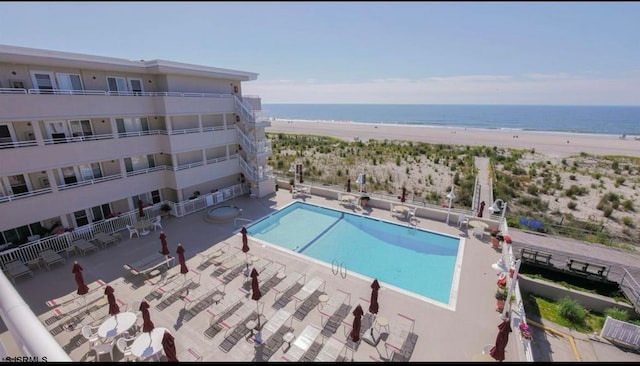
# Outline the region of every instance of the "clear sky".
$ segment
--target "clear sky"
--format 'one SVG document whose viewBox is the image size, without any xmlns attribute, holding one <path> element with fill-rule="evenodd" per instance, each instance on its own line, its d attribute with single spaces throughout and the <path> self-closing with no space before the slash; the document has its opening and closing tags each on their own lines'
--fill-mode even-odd
<svg viewBox="0 0 640 366">
<path fill-rule="evenodd" d="M 161 59 L 258 73 L 258 80 L 243 83 L 243 94 L 259 95 L 264 103 L 370 103 L 461 104 L 640 105 L 640 2 L 251 2 L 0 2 L 0 44 L 46 49 L 138 60 Z"/>
</svg>

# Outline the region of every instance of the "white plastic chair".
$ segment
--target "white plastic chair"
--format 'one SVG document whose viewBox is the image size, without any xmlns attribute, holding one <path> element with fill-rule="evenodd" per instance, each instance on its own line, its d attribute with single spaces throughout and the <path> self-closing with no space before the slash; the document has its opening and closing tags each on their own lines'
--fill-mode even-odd
<svg viewBox="0 0 640 366">
<path fill-rule="evenodd" d="M 87 339 L 92 347 L 99 343 L 100 343 L 100 339 L 98 335 L 93 331 L 97 329 L 97 328 L 90 325 L 84 325 L 81 329 L 81 333 L 85 339 Z"/>
<path fill-rule="evenodd" d="M 113 361 L 113 347 L 114 347 L 113 343 L 98 343 L 92 347 L 92 352 L 93 350 L 96 354 L 96 362 L 100 360 L 100 356 L 104 355 L 109 354 L 110 357 L 110 361 Z"/>
<path fill-rule="evenodd" d="M 129 225 L 126 225 L 126 227 L 128 230 L 130 235 L 130 239 L 132 238 L 134 234 L 138 237 L 140 236 L 139 231 L 135 228 Z"/>
<path fill-rule="evenodd" d="M 129 357 L 134 356 L 131 351 L 131 346 L 129 345 L 129 341 L 126 337 L 122 337 L 117 339 L 116 346 L 118 349 L 123 355 L 126 361 Z M 135 339 L 131 339 L 132 342 Z"/>
<path fill-rule="evenodd" d="M 152 223 L 154 231 L 156 231 L 157 228 L 163 229 L 162 225 L 161 224 L 161 216 L 159 215 L 153 219 Z"/>
<path fill-rule="evenodd" d="M 458 218 L 458 227 L 461 228 L 464 226 L 466 228 L 468 227 L 468 223 L 469 219 L 463 214 L 461 213 Z"/>
</svg>

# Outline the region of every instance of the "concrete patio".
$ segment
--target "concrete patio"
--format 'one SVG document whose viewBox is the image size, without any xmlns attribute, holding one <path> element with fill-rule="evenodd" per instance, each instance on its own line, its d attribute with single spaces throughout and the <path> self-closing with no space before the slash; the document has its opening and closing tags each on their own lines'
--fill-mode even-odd
<svg viewBox="0 0 640 366">
<path fill-rule="evenodd" d="M 500 320 L 495 308 L 496 272 L 490 267 L 501 255 L 487 243 L 481 241 L 455 226 L 418 217 L 416 226 L 465 238 L 461 272 L 454 311 L 428 302 L 406 292 L 387 288 L 382 282 L 379 297 L 380 310 L 378 316 L 388 318 L 391 332 L 399 330 L 398 313 L 415 319 L 416 342 L 409 361 L 470 361 L 482 351 L 485 345 L 494 343 Z M 53 311 L 45 305 L 45 301 L 75 292 L 76 288 L 71 269 L 75 260 L 84 267 L 84 278 L 86 283 L 101 279 L 114 288 L 116 298 L 125 303 L 142 300 L 149 294 L 151 286 L 143 284 L 143 275 L 134 276 L 123 269 L 122 265 L 138 260 L 160 250 L 159 230 L 148 235 L 130 239 L 123 231 L 120 243 L 98 251 L 69 257 L 64 264 L 54 264 L 49 272 L 45 269 L 36 270 L 35 276 L 18 278 L 16 288 L 34 312 L 44 322 L 51 321 Z M 209 331 L 211 338 L 204 333 L 209 327 L 210 315 L 200 307 L 195 306 L 194 315 L 184 310 L 185 302 L 176 295 L 168 307 L 159 306 L 161 301 L 147 297 L 146 301 L 151 305 L 150 313 L 155 326 L 169 329 L 175 338 L 178 356 L 188 348 L 192 348 L 202 355 L 204 361 L 254 361 L 265 360 L 263 351 L 245 338 L 241 339 L 227 353 L 218 348 L 224 338 L 224 330 Z M 371 279 L 349 271 L 345 279 L 333 273 L 331 265 L 276 247 L 257 242 L 249 238 L 250 254 L 285 264 L 287 274 L 296 271 L 305 273 L 307 280 L 317 275 L 326 281 L 325 293 L 330 297 L 339 294 L 339 290 L 350 293 L 351 310 L 344 320 L 350 324 L 353 319 L 351 312 L 359 303 L 367 313 Z M 201 261 L 197 253 L 216 246 L 223 247 L 222 240 L 237 248 L 242 246 L 240 227 L 234 226 L 234 222 L 212 223 L 205 221 L 206 210 L 181 218 L 171 217 L 161 222 L 173 257 L 178 243 L 184 245 L 188 268 L 197 270 Z M 291 193 L 281 190 L 273 196 L 261 199 L 242 197 L 224 203 L 241 207 L 243 219 L 255 220 L 292 202 Z M 74 361 L 92 360 L 95 356 L 81 334 L 79 325 L 68 331 L 52 325 L 47 327 Z M 301 199 L 313 203 L 395 222 L 406 223 L 392 216 L 388 210 L 368 207 L 344 208 L 338 200 L 306 195 Z M 388 360 L 390 349 L 385 348 L 383 332 L 381 341 L 375 347 L 362 341 L 353 353 L 346 354 L 348 360 L 361 361 Z M 301 319 L 293 318 L 292 331 L 297 337 L 309 323 L 322 328 L 316 291 L 310 312 Z M 513 330 L 506 351 L 506 361 L 526 361 L 517 330 Z M 268 318 L 278 310 L 274 303 L 275 290 L 263 292 L 264 318 Z M 3 323 L 0 337 L 10 355 L 17 355 L 16 345 Z M 210 275 L 216 269 L 213 264 L 201 270 L 200 286 L 213 281 Z M 226 285 L 227 289 L 247 287 L 244 276 L 240 274 Z M 269 357 L 268 361 L 281 361 L 287 347 L 285 342 Z M 306 356 L 314 356 L 325 338 L 321 334 Z M 350 329 L 341 325 L 333 335 L 344 341 Z M 295 314 L 295 302 L 292 298 L 284 307 Z M 179 274 L 177 260 L 174 265 L 165 275 Z M 86 315 L 83 323 L 101 324 Z M 114 348 L 114 360 L 120 360 L 123 356 Z"/>
</svg>

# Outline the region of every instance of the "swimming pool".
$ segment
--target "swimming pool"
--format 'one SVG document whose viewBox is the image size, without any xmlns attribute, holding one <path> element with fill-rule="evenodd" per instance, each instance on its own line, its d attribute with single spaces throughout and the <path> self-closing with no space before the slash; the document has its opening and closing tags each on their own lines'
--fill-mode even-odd
<svg viewBox="0 0 640 366">
<path fill-rule="evenodd" d="M 257 239 L 313 258 L 330 264 L 336 261 L 345 264 L 348 270 L 366 276 L 437 302 L 451 306 L 455 306 L 460 260 L 463 245 L 460 238 L 414 228 L 385 221 L 297 201 L 263 218 L 247 227 L 248 234 Z"/>
</svg>

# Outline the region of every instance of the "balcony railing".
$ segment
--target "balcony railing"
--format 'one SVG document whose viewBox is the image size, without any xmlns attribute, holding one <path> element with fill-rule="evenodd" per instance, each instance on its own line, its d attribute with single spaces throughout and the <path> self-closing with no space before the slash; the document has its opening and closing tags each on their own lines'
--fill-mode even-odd
<svg viewBox="0 0 640 366">
<path fill-rule="evenodd" d="M 18 141 L 4 142 L 0 143 L 0 149 L 13 148 L 25 147 L 32 146 L 37 146 L 37 142 L 34 140 L 30 140 L 28 141 Z"/>
<path fill-rule="evenodd" d="M 76 90 L 54 89 L 47 90 L 43 89 L 2 88 L 1 88 L 0 89 L 0 94 L 22 94 L 45 95 L 78 95 L 129 96 L 146 96 L 155 97 L 159 96 L 170 97 L 201 97 L 224 98 L 229 98 L 236 97 L 232 94 L 210 93 L 177 92 L 144 92 L 122 91 L 87 90 Z"/>
<path fill-rule="evenodd" d="M 116 174 L 93 179 L 84 180 L 72 183 L 59 185 L 58 188 L 60 191 L 68 189 L 75 188 L 83 186 L 91 185 L 104 182 L 122 178 L 122 174 Z"/>
<path fill-rule="evenodd" d="M 42 188 L 44 189 L 40 189 L 32 191 L 21 193 L 4 196 L 0 197 L 0 203 L 5 202 L 9 202 L 14 201 L 18 199 L 33 197 L 44 194 L 51 193 L 53 189 L 49 188 Z"/>
</svg>

